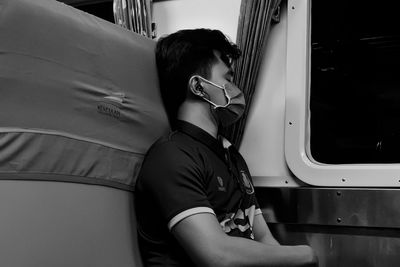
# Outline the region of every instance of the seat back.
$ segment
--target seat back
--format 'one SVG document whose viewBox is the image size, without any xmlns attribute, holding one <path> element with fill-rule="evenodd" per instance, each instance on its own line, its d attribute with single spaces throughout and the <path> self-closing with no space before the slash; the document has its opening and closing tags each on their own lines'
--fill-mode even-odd
<svg viewBox="0 0 400 267">
<path fill-rule="evenodd" d="M 0 222 L 0 266 L 141 266 L 137 246 L 132 192 L 144 155 L 151 144 L 169 128 L 159 92 L 154 53 L 155 42 L 91 15 L 54 0 L 0 0 L 0 211 L 2 215 Z"/>
</svg>

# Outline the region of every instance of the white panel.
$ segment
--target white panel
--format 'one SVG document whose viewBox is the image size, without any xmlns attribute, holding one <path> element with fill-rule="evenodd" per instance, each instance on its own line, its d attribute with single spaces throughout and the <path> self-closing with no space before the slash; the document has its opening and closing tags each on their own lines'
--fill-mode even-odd
<svg viewBox="0 0 400 267">
<path fill-rule="evenodd" d="M 234 43 L 236 40 L 236 34 L 241 0 L 176 0 L 172 1 L 155 2 L 153 5 L 153 20 L 155 21 L 157 29 L 157 37 L 167 34 L 169 34 L 181 29 L 202 28 L 218 29 L 225 33 Z"/>
<path fill-rule="evenodd" d="M 287 16 L 285 5 L 281 7 L 281 18 L 279 23 L 272 26 L 267 46 L 262 63 L 256 90 L 253 100 L 240 150 L 248 164 L 254 180 L 255 184 L 259 186 L 295 186 L 299 183 L 292 177 L 286 165 L 284 153 L 284 127 L 285 105 L 286 77 L 286 48 Z"/>
</svg>

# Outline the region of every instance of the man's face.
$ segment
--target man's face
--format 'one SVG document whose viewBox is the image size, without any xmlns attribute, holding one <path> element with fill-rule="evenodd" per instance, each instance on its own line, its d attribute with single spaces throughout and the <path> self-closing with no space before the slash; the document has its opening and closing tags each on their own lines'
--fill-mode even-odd
<svg viewBox="0 0 400 267">
<path fill-rule="evenodd" d="M 221 54 L 215 50 L 214 53 L 218 61 L 212 65 L 210 73 L 210 81 L 218 85 L 222 86 L 227 83 L 232 82 L 233 78 L 233 69 L 221 60 Z M 203 86 L 209 97 L 215 104 L 219 105 L 223 105 L 227 104 L 226 98 L 222 90 L 217 89 L 211 85 L 203 82 Z"/>
</svg>

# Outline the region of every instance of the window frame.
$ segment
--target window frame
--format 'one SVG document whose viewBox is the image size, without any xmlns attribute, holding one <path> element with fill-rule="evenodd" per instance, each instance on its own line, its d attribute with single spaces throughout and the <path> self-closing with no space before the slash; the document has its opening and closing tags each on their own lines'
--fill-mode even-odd
<svg viewBox="0 0 400 267">
<path fill-rule="evenodd" d="M 298 179 L 308 184 L 316 186 L 351 187 L 396 187 L 400 186 L 400 164 L 327 164 L 316 162 L 312 157 L 310 152 L 309 91 L 310 86 L 311 50 L 311 0 L 288 0 L 287 11 L 288 16 L 287 35 L 287 65 L 285 111 L 285 156 L 288 167 Z"/>
</svg>

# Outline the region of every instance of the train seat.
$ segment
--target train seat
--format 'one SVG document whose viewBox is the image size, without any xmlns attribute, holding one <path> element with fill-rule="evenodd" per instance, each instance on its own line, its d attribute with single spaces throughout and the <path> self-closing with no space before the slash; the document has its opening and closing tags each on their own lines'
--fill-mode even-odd
<svg viewBox="0 0 400 267">
<path fill-rule="evenodd" d="M 115 25 L 54 0 L 0 0 L 0 214 L 0 237 L 0 266 L 39 266 L 43 267 L 64 266 L 142 266 L 137 246 L 133 199 L 135 179 L 146 151 L 159 135 L 168 130 L 169 126 L 159 93 L 154 54 L 155 41 L 135 34 Z"/>
</svg>

